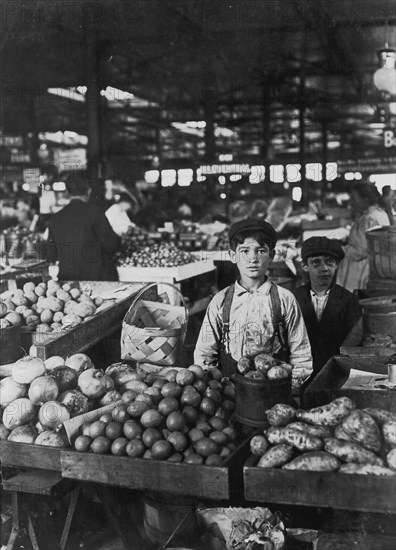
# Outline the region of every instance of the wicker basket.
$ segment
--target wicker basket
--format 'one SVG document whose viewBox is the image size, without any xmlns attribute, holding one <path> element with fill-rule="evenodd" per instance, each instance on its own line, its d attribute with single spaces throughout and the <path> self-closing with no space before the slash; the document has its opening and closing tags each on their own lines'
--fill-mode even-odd
<svg viewBox="0 0 396 550">
<path fill-rule="evenodd" d="M 367 232 L 368 251 L 369 255 L 370 273 L 370 277 L 373 278 L 387 279 L 394 280 L 396 276 L 396 225 Z"/>
<path fill-rule="evenodd" d="M 175 365 L 184 342 L 188 320 L 188 311 L 183 296 L 175 286 L 169 283 L 153 283 L 142 289 L 135 298 L 124 318 L 121 336 L 121 359 L 130 360 L 161 366 L 171 366 Z M 155 292 L 158 301 L 144 299 L 145 295 L 152 297 L 154 287 L 161 287 L 165 285 L 169 287 L 168 292 L 163 293 Z M 169 301 L 178 301 L 184 305 L 172 305 Z"/>
</svg>

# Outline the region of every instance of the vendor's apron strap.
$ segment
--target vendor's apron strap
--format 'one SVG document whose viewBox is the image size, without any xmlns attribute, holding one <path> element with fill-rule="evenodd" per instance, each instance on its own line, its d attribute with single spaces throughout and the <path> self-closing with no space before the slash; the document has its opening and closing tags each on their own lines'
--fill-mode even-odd
<svg viewBox="0 0 396 550">
<path fill-rule="evenodd" d="M 281 308 L 281 304 L 278 289 L 276 285 L 272 283 L 270 290 L 270 295 L 272 307 L 272 318 L 274 329 L 274 334 L 272 338 L 272 354 L 273 350 L 276 336 L 278 337 L 281 347 L 281 352 L 287 352 L 288 348 L 287 344 L 284 338 L 284 332 L 285 328 Z M 283 330 L 280 329 L 282 325 Z"/>
<path fill-rule="evenodd" d="M 229 354 L 230 353 L 229 346 L 229 337 L 230 313 L 235 289 L 235 285 L 233 283 L 227 290 L 225 294 L 222 312 L 222 319 L 223 323 L 222 330 L 221 349 Z"/>
</svg>

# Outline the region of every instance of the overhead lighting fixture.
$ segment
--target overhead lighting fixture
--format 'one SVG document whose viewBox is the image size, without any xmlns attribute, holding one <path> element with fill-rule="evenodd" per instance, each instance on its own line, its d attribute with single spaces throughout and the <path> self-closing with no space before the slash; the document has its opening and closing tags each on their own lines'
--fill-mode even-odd
<svg viewBox="0 0 396 550">
<path fill-rule="evenodd" d="M 396 53 L 395 49 L 391 48 L 389 48 L 387 44 L 385 48 L 377 51 L 380 63 L 380 68 L 374 73 L 373 78 L 376 88 L 381 91 L 386 92 L 392 95 L 396 95 L 396 70 L 395 66 L 396 60 Z"/>
</svg>

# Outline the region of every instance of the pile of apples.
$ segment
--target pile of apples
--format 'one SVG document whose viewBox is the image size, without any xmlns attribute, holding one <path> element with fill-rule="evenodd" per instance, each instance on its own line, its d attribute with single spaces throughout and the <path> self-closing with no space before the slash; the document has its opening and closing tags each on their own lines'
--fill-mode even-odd
<svg viewBox="0 0 396 550">
<path fill-rule="evenodd" d="M 62 285 L 56 281 L 50 279 L 47 283 L 43 282 L 36 285 L 32 282 L 26 282 L 21 289 L 3 292 L 0 296 L 0 328 L 7 328 L 13 326 L 26 326 L 38 332 L 46 333 L 68 329 L 77 325 L 94 315 L 97 309 L 103 302 L 102 297 L 96 297 L 94 301 L 89 295 L 68 283 Z"/>
<path fill-rule="evenodd" d="M 131 266 L 138 267 L 173 267 L 197 261 L 197 257 L 191 254 L 190 252 L 182 250 L 170 243 L 163 242 L 163 243 L 144 247 L 133 250 L 126 256 L 121 253 L 118 256 L 117 261 L 117 265 L 121 267 L 127 267 Z"/>
<path fill-rule="evenodd" d="M 86 422 L 81 428 L 81 432 L 74 441 L 74 447 L 77 451 L 152 459 L 191 464 L 219 465 L 236 447 L 237 432 L 229 420 L 234 410 L 235 389 L 234 384 L 227 378 L 223 378 L 221 371 L 215 368 L 204 371 L 199 365 L 192 365 L 183 369 L 170 369 L 163 376 L 141 372 L 125 363 L 118 363 L 106 369 L 106 374 L 112 377 L 120 397 L 110 412 L 104 414 L 95 422 Z"/>
</svg>

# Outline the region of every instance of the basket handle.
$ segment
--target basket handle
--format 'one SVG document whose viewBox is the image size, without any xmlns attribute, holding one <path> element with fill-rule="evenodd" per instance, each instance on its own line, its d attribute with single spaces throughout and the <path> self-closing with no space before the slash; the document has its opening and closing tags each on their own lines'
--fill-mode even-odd
<svg viewBox="0 0 396 550">
<path fill-rule="evenodd" d="M 141 289 L 135 297 L 128 311 L 128 314 L 134 305 L 139 301 L 144 293 L 151 288 L 155 286 L 162 285 L 166 285 L 172 288 L 179 295 L 180 299 L 185 311 L 185 319 L 186 319 L 185 323 L 187 324 L 189 317 L 189 313 L 186 302 L 182 293 L 176 286 L 171 283 L 165 282 L 155 282 L 147 285 Z M 160 303 L 162 302 L 157 302 Z"/>
</svg>

